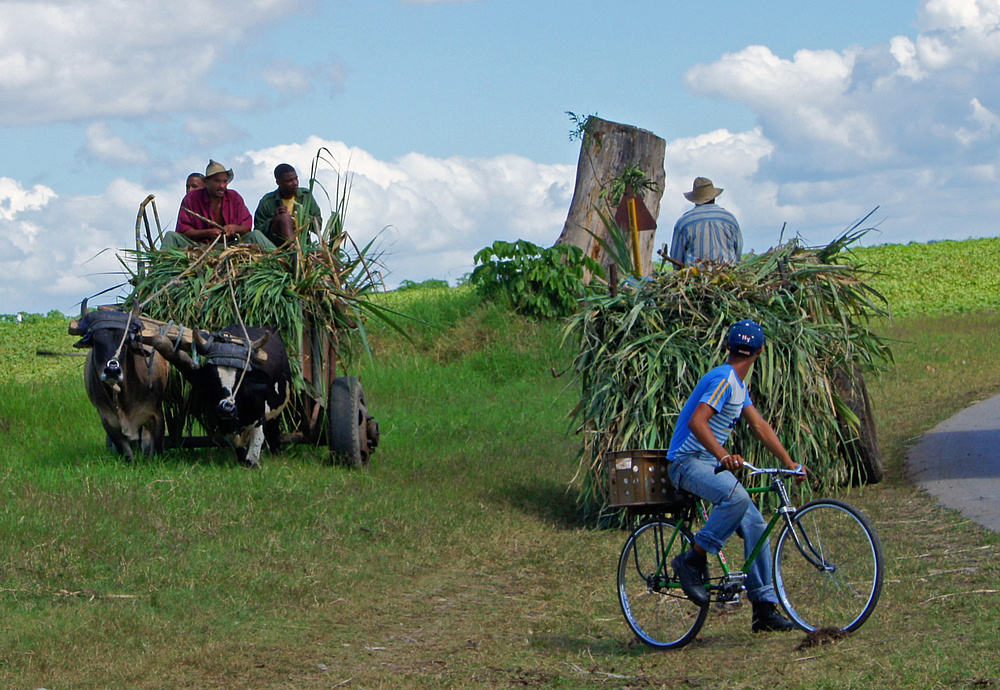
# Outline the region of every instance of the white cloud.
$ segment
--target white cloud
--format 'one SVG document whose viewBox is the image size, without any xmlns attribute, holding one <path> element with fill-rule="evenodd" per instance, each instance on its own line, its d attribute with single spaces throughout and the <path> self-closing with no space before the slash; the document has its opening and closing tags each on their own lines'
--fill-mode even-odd
<svg viewBox="0 0 1000 690">
<path fill-rule="evenodd" d="M 961 127 L 956 133 L 956 137 L 963 146 L 968 146 L 978 141 L 986 139 L 1000 128 L 1000 117 L 983 106 L 976 97 L 970 101 L 972 112 L 968 119 L 974 124 L 972 129 Z"/>
<path fill-rule="evenodd" d="M 744 103 L 759 115 L 764 130 L 770 137 L 780 133 L 781 138 L 791 142 L 810 142 L 828 154 L 835 152 L 866 160 L 884 157 L 886 153 L 872 117 L 858 104 L 845 97 L 852 85 L 852 75 L 857 54 L 852 50 L 841 54 L 827 50 L 817 51 L 799 50 L 791 60 L 779 58 L 766 46 L 751 46 L 739 52 L 725 55 L 715 63 L 692 67 L 685 76 L 685 82 L 690 90 L 697 95 L 717 97 Z"/>
<path fill-rule="evenodd" d="M 917 56 L 917 50 L 916 46 L 910 38 L 905 36 L 897 36 L 891 39 L 889 46 L 889 51 L 899 64 L 898 74 L 913 81 L 918 81 L 926 76 L 925 72 L 921 68 Z"/>
<path fill-rule="evenodd" d="M 103 2 L 44 0 L 12 0 L 0 4 L 0 125 L 32 124 L 93 118 L 125 117 L 185 111 L 212 112 L 250 107 L 252 102 L 238 95 L 210 86 L 210 78 L 225 54 L 226 46 L 235 44 L 274 22 L 275 15 L 295 13 L 311 3 L 306 0 L 217 0 L 208 4 L 199 0 L 111 0 Z"/>
<path fill-rule="evenodd" d="M 918 13 L 920 27 L 925 31 L 970 31 L 978 33 L 987 33 L 1000 27 L 1000 4 L 995 0 L 923 0 Z"/>
<path fill-rule="evenodd" d="M 106 123 L 98 122 L 88 127 L 85 133 L 85 143 L 82 151 L 86 155 L 104 162 L 123 165 L 143 165 L 148 163 L 150 158 L 149 153 L 143 146 L 133 142 L 127 142 L 122 138 L 114 134 L 111 128 Z"/>
<path fill-rule="evenodd" d="M 279 60 L 265 67 L 261 73 L 261 77 L 274 91 L 286 95 L 295 95 L 307 93 L 312 90 L 312 82 L 306 70 L 285 60 Z"/>
<path fill-rule="evenodd" d="M 243 183 L 252 193 L 245 198 L 256 198 L 273 187 L 273 167 L 284 161 L 295 166 L 304 185 L 314 156 L 324 146 L 341 175 L 349 175 L 351 186 L 346 226 L 360 245 L 378 236 L 386 254 L 387 281 L 394 286 L 404 279 L 419 280 L 430 278 L 457 279 L 473 268 L 472 254 L 497 239 L 524 239 L 547 246 L 557 239 L 571 200 L 575 171 L 572 165 L 542 165 L 520 156 L 510 155 L 487 159 L 451 158 L 443 159 L 412 153 L 393 161 L 380 161 L 361 149 L 314 137 L 301 144 L 281 146 L 247 153 L 247 162 L 253 166 L 253 181 Z M 323 162 L 316 176 L 332 194 L 338 182 L 334 167 Z"/>
<path fill-rule="evenodd" d="M 26 191 L 20 182 L 7 177 L 0 177 L 0 221 L 13 221 L 19 213 L 30 210 L 35 210 L 44 206 L 55 197 L 55 192 L 47 187 L 38 184 Z"/>
<path fill-rule="evenodd" d="M 717 61 L 692 67 L 685 76 L 686 85 L 694 94 L 741 103 L 755 112 L 760 135 L 772 144 L 771 156 L 762 161 L 756 178 L 777 181 L 801 178 L 864 178 L 880 171 L 891 176 L 919 165 L 948 171 L 944 179 L 954 179 L 953 172 L 995 162 L 1000 144 L 1000 102 L 994 86 L 1000 78 L 1000 0 L 922 0 L 919 10 L 920 33 L 916 37 L 892 36 L 883 44 L 841 51 L 799 50 L 789 59 L 777 56 L 766 46 L 752 46 L 720 57 Z"/>
</svg>

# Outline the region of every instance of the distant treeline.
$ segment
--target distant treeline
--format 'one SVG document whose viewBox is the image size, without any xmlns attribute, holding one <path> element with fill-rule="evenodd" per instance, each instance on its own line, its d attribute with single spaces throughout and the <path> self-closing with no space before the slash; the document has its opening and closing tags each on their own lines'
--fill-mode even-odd
<svg viewBox="0 0 1000 690">
<path fill-rule="evenodd" d="M 16 314 L 0 314 L 0 323 L 39 323 L 54 319 L 65 320 L 72 318 L 57 310 L 53 310 L 44 315 L 40 314 L 30 314 L 23 312 Z"/>
</svg>

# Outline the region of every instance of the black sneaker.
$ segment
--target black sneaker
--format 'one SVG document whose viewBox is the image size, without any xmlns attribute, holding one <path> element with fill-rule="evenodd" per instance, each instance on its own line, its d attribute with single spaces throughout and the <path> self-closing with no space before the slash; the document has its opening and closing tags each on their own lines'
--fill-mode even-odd
<svg viewBox="0 0 1000 690">
<path fill-rule="evenodd" d="M 706 606 L 709 602 L 709 595 L 704 586 L 703 573 L 705 558 L 699 555 L 695 550 L 691 549 L 680 554 L 673 559 L 672 564 L 684 592 L 692 602 L 698 606 Z"/>
<path fill-rule="evenodd" d="M 785 632 L 793 630 L 796 628 L 795 624 L 788 620 L 779 612 L 776 604 L 771 602 L 754 602 L 752 605 L 753 610 L 752 619 L 752 632 Z"/>
</svg>

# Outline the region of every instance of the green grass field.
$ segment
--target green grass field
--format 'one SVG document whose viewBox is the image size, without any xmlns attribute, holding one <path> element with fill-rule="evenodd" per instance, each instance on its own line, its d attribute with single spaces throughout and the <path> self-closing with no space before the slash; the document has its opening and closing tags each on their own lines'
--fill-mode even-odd
<svg viewBox="0 0 1000 690">
<path fill-rule="evenodd" d="M 878 610 L 858 633 L 833 645 L 799 650 L 802 633 L 756 636 L 749 633 L 749 610 L 709 617 L 699 640 L 679 652 L 653 652 L 634 642 L 617 606 L 613 575 L 625 532 L 587 527 L 576 504 L 573 481 L 579 444 L 567 418 L 577 396 L 567 369 L 572 353 L 560 347 L 560 324 L 530 322 L 480 302 L 466 289 L 413 290 L 394 297 L 400 308 L 424 320 L 412 326 L 413 344 L 389 333 L 374 334 L 374 364 L 358 360 L 370 407 L 381 423 L 382 443 L 366 472 L 328 466 L 324 448 L 295 447 L 279 456 L 264 456 L 262 472 L 243 471 L 225 451 L 177 451 L 130 467 L 104 450 L 103 430 L 82 389 L 82 357 L 37 357 L 36 349 L 70 351 L 73 340 L 60 318 L 0 328 L 0 688 L 83 688 L 708 687 L 731 688 L 989 687 L 1000 684 L 994 622 L 1000 617 L 1000 539 L 914 490 L 902 472 L 906 448 L 921 433 L 970 403 L 1000 391 L 1000 373 L 993 358 L 1000 311 L 976 311 L 960 280 L 947 293 L 957 306 L 922 305 L 919 293 L 881 286 L 903 316 L 879 328 L 895 339 L 896 367 L 872 387 L 888 474 L 885 483 L 845 494 L 874 520 L 886 550 L 887 580 Z M 895 270 L 887 258 L 882 268 L 928 283 L 918 264 Z"/>
</svg>

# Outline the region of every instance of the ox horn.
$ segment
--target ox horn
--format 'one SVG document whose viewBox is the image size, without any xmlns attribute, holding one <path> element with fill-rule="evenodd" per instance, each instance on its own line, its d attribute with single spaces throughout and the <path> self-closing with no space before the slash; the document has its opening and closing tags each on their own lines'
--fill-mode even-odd
<svg viewBox="0 0 1000 690">
<path fill-rule="evenodd" d="M 268 342 L 271 335 L 270 330 L 265 330 L 264 335 L 256 341 L 252 341 L 250 345 L 251 351 L 251 358 L 255 364 L 262 365 L 267 361 L 267 353 L 263 349 Z"/>
<path fill-rule="evenodd" d="M 256 351 L 266 346 L 272 333 L 268 330 L 265 330 L 264 335 L 257 340 L 251 342 L 250 346 L 253 351 Z"/>
<path fill-rule="evenodd" d="M 193 360 L 187 352 L 175 348 L 173 342 L 168 338 L 162 334 L 158 334 L 152 338 L 152 345 L 155 350 L 169 362 L 177 366 L 183 371 L 191 371 L 196 368 Z"/>
<path fill-rule="evenodd" d="M 208 344 L 201 334 L 200 328 L 192 328 L 193 340 L 199 354 L 204 355 L 208 353 L 209 348 Z"/>
<path fill-rule="evenodd" d="M 88 304 L 88 298 L 84 298 L 81 303 L 81 319 L 85 317 L 89 313 Z"/>
</svg>

